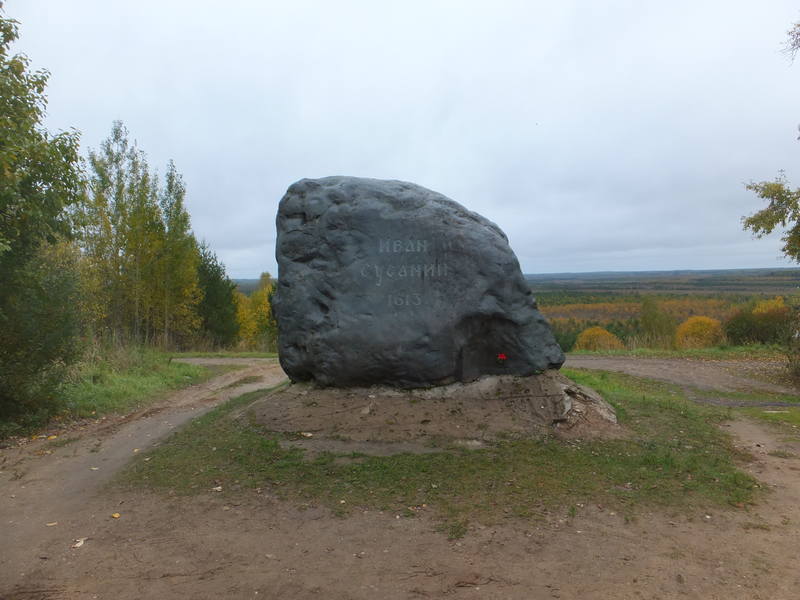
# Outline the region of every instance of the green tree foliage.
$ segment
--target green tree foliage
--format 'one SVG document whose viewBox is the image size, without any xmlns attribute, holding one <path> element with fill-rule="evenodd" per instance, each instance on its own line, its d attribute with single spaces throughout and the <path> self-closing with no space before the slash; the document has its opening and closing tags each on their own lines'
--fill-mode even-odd
<svg viewBox="0 0 800 600">
<path fill-rule="evenodd" d="M 46 110 L 45 88 L 49 77 L 46 71 L 30 71 L 27 56 L 9 54 L 10 45 L 18 38 L 17 22 L 0 16 L 0 268 L 9 269 L 22 258 L 30 256 L 41 243 L 54 242 L 59 234 L 68 234 L 70 230 L 67 208 L 79 199 L 81 191 L 81 173 L 78 160 L 78 133 L 73 131 L 51 135 L 40 125 Z"/>
<path fill-rule="evenodd" d="M 76 359 L 78 352 L 79 315 L 76 311 L 77 272 L 72 254 L 56 252 L 58 239 L 70 234 L 70 209 L 82 197 L 82 177 L 78 155 L 78 135 L 75 131 L 52 135 L 41 125 L 46 106 L 45 88 L 49 77 L 46 71 L 31 72 L 26 56 L 9 54 L 10 45 L 18 38 L 17 22 L 0 16 L 0 419 L 24 413 L 46 413 L 52 409 L 58 386 L 68 365 Z"/>
<path fill-rule="evenodd" d="M 778 297 L 774 299 L 752 303 L 730 317 L 724 324 L 725 333 L 731 344 L 742 345 L 757 343 L 764 344 L 786 344 L 789 338 L 792 313 L 791 308 L 786 305 L 782 297 Z"/>
<path fill-rule="evenodd" d="M 42 245 L 34 256 L 3 279 L 4 292 L 0 328 L 0 421 L 41 422 L 59 408 L 58 394 L 72 364 L 80 358 L 83 346 L 80 335 L 82 326 L 81 313 L 76 309 L 80 304 L 81 287 L 77 264 L 79 258 L 73 245 L 65 243 Z"/>
<path fill-rule="evenodd" d="M 140 343 L 150 343 L 160 340 L 163 345 L 186 345 L 199 328 L 201 319 L 196 310 L 202 297 L 198 277 L 201 257 L 191 227 L 185 200 L 186 190 L 182 178 L 171 161 L 168 166 L 163 187 L 159 185 L 157 176 L 148 166 L 145 154 L 131 141 L 127 130 L 120 121 L 114 123 L 110 137 L 102 143 L 100 150 L 90 152 L 89 196 L 81 211 L 82 239 L 91 274 L 90 279 L 97 292 L 98 309 L 90 312 L 99 316 L 98 330 L 117 338 L 130 339 Z"/>
<path fill-rule="evenodd" d="M 643 298 L 640 315 L 640 328 L 644 343 L 647 347 L 669 347 L 671 341 L 674 335 L 677 325 L 674 319 L 661 309 L 657 301 L 652 297 L 648 297 Z"/>
<path fill-rule="evenodd" d="M 199 285 L 203 296 L 198 306 L 198 313 L 201 320 L 201 332 L 214 347 L 225 347 L 233 344 L 239 332 L 239 324 L 237 317 L 236 285 L 227 275 L 223 266 L 219 261 L 216 254 L 203 242 L 199 248 L 200 261 L 198 267 Z"/>
<path fill-rule="evenodd" d="M 158 229 L 162 235 L 158 260 L 161 272 L 160 291 L 162 318 L 163 344 L 170 345 L 171 336 L 177 336 L 185 341 L 199 328 L 202 318 L 198 315 L 197 308 L 202 298 L 198 268 L 201 263 L 201 257 L 197 243 L 191 230 L 189 214 L 184 202 L 186 191 L 182 177 L 176 170 L 174 163 L 170 161 L 167 170 L 160 204 L 163 227 Z"/>
<path fill-rule="evenodd" d="M 780 173 L 774 181 L 764 182 L 751 182 L 745 187 L 769 203 L 766 207 L 748 217 L 743 218 L 743 225 L 746 230 L 750 230 L 759 238 L 771 233 L 778 227 L 784 230 L 782 251 L 788 257 L 800 263 L 800 189 L 791 189 L 784 175 Z"/>
<path fill-rule="evenodd" d="M 758 237 L 772 233 L 778 226 L 784 231 L 782 252 L 796 262 L 800 262 L 800 189 L 792 189 L 781 170 L 774 181 L 750 182 L 746 188 L 768 203 L 766 207 L 748 217 L 743 217 L 744 230 L 750 230 Z M 800 306 L 794 305 L 787 309 L 784 323 L 773 323 L 774 319 L 767 324 L 783 332 L 789 368 L 793 375 L 800 377 Z M 733 334 L 734 338 L 746 335 L 750 338 L 758 337 L 750 331 L 755 314 L 741 313 L 727 327 Z M 788 30 L 784 49 L 793 61 L 800 48 L 800 20 Z"/>
<path fill-rule="evenodd" d="M 574 346 L 578 336 L 584 327 L 584 324 L 574 319 L 557 318 L 549 320 L 552 331 L 557 342 L 564 352 L 568 352 L 572 350 Z"/>
</svg>

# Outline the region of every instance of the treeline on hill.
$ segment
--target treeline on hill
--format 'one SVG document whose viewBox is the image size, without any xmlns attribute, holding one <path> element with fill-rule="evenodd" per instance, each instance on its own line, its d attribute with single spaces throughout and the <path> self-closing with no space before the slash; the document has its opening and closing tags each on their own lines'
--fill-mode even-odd
<svg viewBox="0 0 800 600">
<path fill-rule="evenodd" d="M 792 309 L 781 296 L 766 298 L 733 296 L 725 298 L 701 297 L 616 296 L 604 294 L 597 297 L 565 296 L 540 298 L 542 313 L 548 317 L 557 340 L 565 351 L 580 350 L 602 350 L 647 348 L 662 349 L 698 348 L 725 345 L 769 344 L 786 345 L 790 338 Z M 558 300 L 567 301 L 557 305 Z"/>
<path fill-rule="evenodd" d="M 161 178 L 148 164 L 146 155 L 132 141 L 121 122 L 114 123 L 110 137 L 85 160 L 79 155 L 79 135 L 74 131 L 51 134 L 42 125 L 46 104 L 47 72 L 30 70 L 27 57 L 9 54 L 10 45 L 17 37 L 17 22 L 0 17 L 0 278 L 0 420 L 43 417 L 53 409 L 58 390 L 89 346 L 101 344 L 157 346 L 163 348 L 214 348 L 236 346 L 248 349 L 270 349 L 274 343 L 274 328 L 269 309 L 272 280 L 263 275 L 258 289 L 248 297 L 238 292 L 214 252 L 194 238 L 185 202 L 186 186 L 172 161 Z"/>
</svg>

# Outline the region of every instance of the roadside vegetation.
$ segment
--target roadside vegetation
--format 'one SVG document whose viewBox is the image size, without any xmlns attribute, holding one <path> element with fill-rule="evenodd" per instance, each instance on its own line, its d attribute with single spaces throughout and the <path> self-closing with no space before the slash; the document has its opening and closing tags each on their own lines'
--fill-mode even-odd
<svg viewBox="0 0 800 600">
<path fill-rule="evenodd" d="M 230 417 L 268 392 L 253 392 L 239 397 L 201 417 L 144 457 L 139 457 L 116 483 L 122 486 L 144 486 L 180 494 L 206 494 L 216 490 L 231 496 L 258 488 L 301 503 L 320 503 L 343 515 L 351 510 L 378 509 L 410 518 L 424 510 L 440 518 L 445 530 L 461 536 L 470 522 L 490 523 L 508 517 L 536 518 L 574 513 L 589 502 L 633 516 L 644 507 L 660 506 L 683 510 L 719 505 L 741 506 L 753 500 L 758 490 L 754 480 L 737 468 L 737 461 L 745 459 L 716 425 L 730 416 L 730 410 L 694 404 L 672 386 L 609 373 L 567 371 L 570 378 L 596 389 L 615 406 L 621 423 L 631 435 L 623 439 L 599 441 L 563 441 L 549 436 L 539 440 L 503 441 L 481 450 L 451 449 L 433 454 L 405 454 L 386 457 L 327 453 L 307 458 L 302 450 L 281 447 L 281 436 L 256 426 L 244 417 Z"/>
<path fill-rule="evenodd" d="M 727 292 L 687 297 L 644 295 L 637 293 L 605 293 L 564 292 L 557 294 L 546 294 L 539 300 L 541 311 L 548 317 L 557 340 L 564 351 L 578 354 L 595 353 L 626 356 L 716 359 L 784 360 L 789 375 L 799 379 L 797 325 L 800 312 L 800 297 L 768 296 L 755 294 L 744 296 Z"/>
<path fill-rule="evenodd" d="M 98 418 L 110 414 L 123 414 L 150 405 L 168 392 L 201 382 L 235 367 L 225 366 L 199 366 L 174 361 L 170 354 L 152 348 L 128 346 L 106 346 L 88 351 L 59 386 L 57 395 L 42 412 L 33 411 L 20 415 L 15 419 L 0 422 L 0 440 L 11 436 L 24 435 L 48 425 L 59 427 L 77 419 Z"/>
<path fill-rule="evenodd" d="M 187 189 L 175 164 L 169 160 L 161 177 L 121 122 L 114 122 L 109 137 L 97 148 L 82 153 L 78 131 L 51 133 L 45 128 L 47 71 L 31 69 L 28 57 L 10 50 L 18 35 L 18 22 L 0 15 L 0 103 L 4 107 L 0 141 L 0 436 L 45 425 L 49 419 L 119 410 L 157 392 L 197 380 L 203 369 L 174 364 L 156 351 L 233 349 L 262 352 L 275 350 L 275 324 L 269 307 L 274 281 L 265 273 L 250 296 L 239 293 L 212 248 L 195 238 L 186 204 Z"/>
</svg>

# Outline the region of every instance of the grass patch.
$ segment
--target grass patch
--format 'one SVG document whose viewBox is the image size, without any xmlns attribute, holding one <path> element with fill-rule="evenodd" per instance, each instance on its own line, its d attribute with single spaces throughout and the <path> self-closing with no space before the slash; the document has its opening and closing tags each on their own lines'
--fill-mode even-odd
<svg viewBox="0 0 800 600">
<path fill-rule="evenodd" d="M 742 413 L 766 422 L 782 424 L 790 427 L 795 430 L 800 428 L 800 407 L 772 408 L 765 408 L 750 407 L 738 409 Z M 794 401 L 798 401 L 795 397 Z"/>
<path fill-rule="evenodd" d="M 694 398 L 699 399 L 706 399 L 710 400 L 714 399 L 727 401 L 735 403 L 740 402 L 740 403 L 757 405 L 767 403 L 782 403 L 800 406 L 800 398 L 796 395 L 782 394 L 763 390 L 748 392 L 739 392 L 729 391 L 723 392 L 699 388 L 691 388 L 691 393 Z M 762 410 L 784 410 L 784 407 L 766 406 Z M 794 408 L 790 406 L 786 408 Z"/>
<path fill-rule="evenodd" d="M 218 351 L 220 352 L 173 352 L 168 355 L 177 358 L 277 358 L 279 354 L 272 352 L 256 352 L 258 351 L 246 352 Z"/>
<path fill-rule="evenodd" d="M 166 392 L 196 384 L 231 368 L 211 368 L 172 361 L 170 355 L 150 349 L 137 348 L 125 350 L 122 358 L 118 355 L 97 360 L 85 365 L 73 382 L 66 385 L 64 391 L 64 418 L 81 418 L 116 412 L 126 412 L 152 402 Z"/>
<path fill-rule="evenodd" d="M 0 421 L 0 440 L 10 436 L 31 434 L 47 426 L 71 421 L 75 419 L 100 416 L 104 414 L 126 412 L 151 403 L 170 391 L 198 383 L 222 373 L 239 368 L 235 365 L 202 366 L 185 364 L 171 360 L 171 355 L 147 348 L 131 346 L 99 346 L 90 348 L 84 361 L 77 365 L 69 380 L 62 385 L 56 406 L 49 415 L 40 416 L 34 415 L 12 422 Z"/>
<path fill-rule="evenodd" d="M 468 522 L 492 523 L 510 517 L 533 518 L 553 510 L 595 502 L 633 513 L 640 506 L 696 507 L 752 502 L 756 481 L 736 468 L 737 453 L 727 436 L 716 425 L 730 415 L 729 410 L 692 404 L 673 386 L 611 373 L 567 370 L 568 376 L 599 391 L 617 408 L 619 418 L 634 434 L 631 439 L 587 442 L 545 439 L 504 441 L 480 450 L 455 449 L 435 454 L 360 457 L 360 461 L 341 464 L 331 452 L 307 461 L 301 449 L 281 448 L 278 436 L 242 420 L 229 419 L 229 413 L 264 395 L 264 390 L 245 394 L 195 420 L 148 455 L 148 462 L 139 458 L 118 480 L 119 485 L 152 487 L 183 493 L 204 493 L 218 485 L 229 494 L 240 488 L 267 487 L 285 499 L 321 502 L 340 514 L 357 507 L 417 513 L 423 505 L 443 520 L 443 529 L 452 537 L 464 536 Z"/>
<path fill-rule="evenodd" d="M 571 351 L 567 355 L 584 356 L 614 356 L 652 358 L 685 358 L 715 360 L 786 360 L 785 349 L 776 345 L 750 345 L 746 346 L 732 346 L 692 349 L 683 349 L 679 350 L 643 348 L 633 349 L 596 351 Z"/>
</svg>

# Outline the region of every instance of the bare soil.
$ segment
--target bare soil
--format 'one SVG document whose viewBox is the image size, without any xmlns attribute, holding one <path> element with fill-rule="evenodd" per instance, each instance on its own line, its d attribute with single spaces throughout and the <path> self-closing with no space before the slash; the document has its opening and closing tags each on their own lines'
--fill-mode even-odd
<svg viewBox="0 0 800 600">
<path fill-rule="evenodd" d="M 539 375 L 523 378 L 510 376 L 488 377 L 469 383 L 459 383 L 422 390 L 401 390 L 384 386 L 318 389 L 308 384 L 294 384 L 253 403 L 242 412 L 270 431 L 283 433 L 287 438 L 282 443 L 286 446 L 300 447 L 312 452 L 326 451 L 378 455 L 404 453 L 429 453 L 455 446 L 478 448 L 487 442 L 502 439 L 538 438 L 553 432 L 564 437 L 619 437 L 625 434 L 623 428 L 603 418 L 596 408 L 604 409 L 613 419 L 613 409 L 600 399 L 601 406 L 583 404 L 579 407 L 577 398 L 571 402 L 573 409 L 569 418 L 563 419 L 565 408 L 562 384 L 573 384 L 556 371 L 549 371 Z M 559 421 L 557 428 L 552 427 L 553 421 Z"/>
<path fill-rule="evenodd" d="M 103 484 L 135 454 L 155 444 L 177 426 L 227 398 L 280 382 L 284 376 L 275 362 L 247 360 L 248 367 L 171 396 L 150 411 L 88 425 L 75 442 L 60 447 L 44 441 L 0 451 L 0 599 L 158 598 L 403 599 L 415 598 L 604 599 L 674 598 L 791 600 L 799 597 L 800 573 L 797 569 L 800 517 L 800 431 L 777 429 L 741 420 L 728 424 L 729 431 L 755 458 L 746 466 L 770 491 L 758 505 L 710 512 L 646 513 L 629 520 L 585 498 L 572 518 L 568 512 L 538 521 L 512 519 L 493 527 L 472 526 L 463 540 L 450 540 L 436 529 L 437 521 L 422 510 L 414 519 L 377 511 L 359 512 L 342 519 L 314 505 L 296 506 L 260 492 L 207 492 L 191 498 L 103 488 Z M 694 361 L 683 365 L 681 377 L 693 378 Z M 249 384 L 233 385 L 248 376 Z"/>
</svg>

